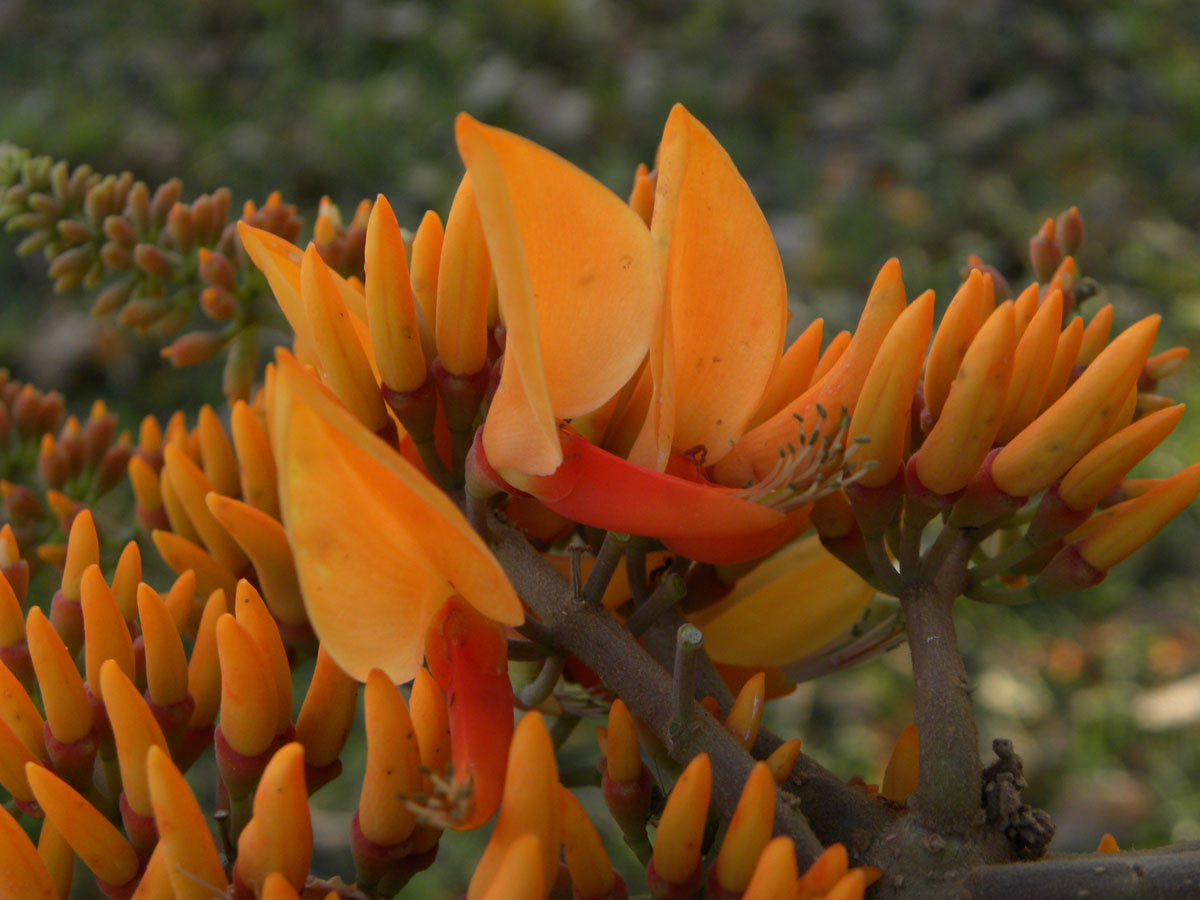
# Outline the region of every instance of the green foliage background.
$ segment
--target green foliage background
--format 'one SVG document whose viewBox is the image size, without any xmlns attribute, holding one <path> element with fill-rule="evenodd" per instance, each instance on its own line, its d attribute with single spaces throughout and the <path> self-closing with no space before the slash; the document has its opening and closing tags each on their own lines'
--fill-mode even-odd
<svg viewBox="0 0 1200 900">
<path fill-rule="evenodd" d="M 1157 309 L 1167 317 L 1158 347 L 1198 343 L 1200 315 L 1200 6 L 1188 0 L 949 3 L 936 0 L 773 0 L 733 2 L 566 0 L 300 2 L 221 0 L 44 3 L 0 0 L 0 138 L 107 172 L 129 169 L 152 184 L 182 175 L 187 197 L 228 184 L 239 200 L 279 189 L 310 218 L 322 193 L 350 212 L 359 199 L 382 191 L 411 226 L 427 206 L 444 212 L 462 170 L 453 147 L 452 118 L 459 109 L 520 132 L 566 155 L 624 194 L 637 161 L 650 162 L 670 104 L 681 100 L 716 133 L 749 181 L 774 228 L 789 278 L 795 326 L 819 316 L 849 327 L 880 263 L 899 255 L 911 294 L 932 286 L 946 302 L 971 251 L 1025 284 L 1025 241 L 1042 218 L 1077 203 L 1088 224 L 1081 269 L 1105 286 L 1104 302 L 1115 302 L 1118 326 Z M 1200 567 L 1196 513 L 1188 513 L 1089 595 L 1026 609 L 966 609 L 962 627 L 986 737 L 1010 736 L 1026 759 L 1031 801 L 1047 807 L 1060 825 L 1061 849 L 1091 848 L 1105 829 L 1138 846 L 1200 836 Z M 20 262 L 0 253 L 0 363 L 66 393 L 77 406 L 101 392 L 129 415 L 219 399 L 219 363 L 173 373 L 153 363 L 155 351 L 87 318 L 85 297 L 52 298 L 40 261 Z M 910 714 L 904 652 L 802 690 L 776 708 L 780 727 L 799 728 L 809 750 L 840 773 L 878 780 L 891 742 Z M 1143 474 L 1164 474 L 1200 457 L 1200 420 L 1193 413 Z M 1197 394 L 1194 364 L 1163 387 L 1184 399 Z"/>
</svg>

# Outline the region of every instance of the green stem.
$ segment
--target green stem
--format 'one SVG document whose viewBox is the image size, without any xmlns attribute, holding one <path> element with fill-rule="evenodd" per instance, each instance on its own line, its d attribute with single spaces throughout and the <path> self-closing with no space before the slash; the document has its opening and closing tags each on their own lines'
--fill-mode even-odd
<svg viewBox="0 0 1200 900">
<path fill-rule="evenodd" d="M 669 736 L 676 741 L 682 740 L 694 725 L 696 704 L 694 687 L 698 654 L 702 651 L 704 638 L 702 633 L 695 625 L 683 624 L 677 632 L 673 679 L 673 701 L 672 714 L 667 730 Z"/>
<path fill-rule="evenodd" d="M 679 573 L 669 572 L 664 576 L 648 599 L 636 609 L 626 622 L 626 626 L 634 637 L 640 637 L 652 623 L 668 610 L 683 600 L 687 592 L 687 583 Z"/>
<path fill-rule="evenodd" d="M 592 570 L 583 591 L 584 598 L 591 603 L 600 604 L 606 590 L 630 540 L 630 535 L 611 531 L 606 534 Z"/>
</svg>

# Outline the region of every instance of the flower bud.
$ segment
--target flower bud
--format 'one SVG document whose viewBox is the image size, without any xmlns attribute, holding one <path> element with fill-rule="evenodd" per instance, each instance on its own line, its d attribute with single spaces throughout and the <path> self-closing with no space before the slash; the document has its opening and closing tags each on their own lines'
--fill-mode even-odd
<svg viewBox="0 0 1200 900">
<path fill-rule="evenodd" d="M 24 829 L 6 808 L 0 807 L 0 885 L 4 886 L 7 896 L 31 900 L 59 900 L 55 882 Z"/>
<path fill-rule="evenodd" d="M 725 722 L 725 727 L 745 749 L 749 749 L 757 738 L 765 699 L 766 683 L 765 673 L 759 672 L 746 681 L 740 690 Z"/>
<path fill-rule="evenodd" d="M 229 614 L 219 617 L 216 629 L 222 684 L 220 727 L 225 739 L 233 750 L 245 757 L 258 757 L 269 749 L 276 736 L 279 718 L 277 689 L 271 666 L 262 649 L 245 627 Z"/>
<path fill-rule="evenodd" d="M 977 333 L 988 317 L 987 301 L 983 273 L 973 270 L 956 293 L 944 313 L 929 351 L 925 372 L 923 394 L 931 423 L 939 418 L 953 382 Z"/>
<path fill-rule="evenodd" d="M 1030 240 L 1029 252 L 1035 276 L 1041 283 L 1049 282 L 1062 259 L 1062 251 L 1055 237 L 1055 222 L 1051 219 L 1047 219 L 1041 228 Z"/>
<path fill-rule="evenodd" d="M 1006 444 L 1033 421 L 1039 411 L 1042 399 L 1051 376 L 1062 325 L 1062 291 L 1055 291 L 1050 293 L 1032 317 L 1020 337 L 1014 355 L 1012 379 L 1006 396 L 1002 421 L 995 440 L 998 445 Z"/>
<path fill-rule="evenodd" d="M 847 874 L 849 866 L 847 850 L 840 842 L 827 847 L 821 855 L 800 878 L 795 900 L 814 900 L 825 896 Z"/>
<path fill-rule="evenodd" d="M 74 869 L 75 852 L 49 820 L 43 819 L 42 826 L 38 837 L 37 852 L 54 882 L 59 900 L 69 900 Z"/>
<path fill-rule="evenodd" d="M 279 519 L 279 508 L 276 471 L 273 452 L 265 430 L 257 415 L 244 401 L 239 400 L 234 403 L 231 414 L 231 429 L 239 467 L 240 495 L 247 503 L 275 519 Z"/>
<path fill-rule="evenodd" d="M 431 339 L 435 329 L 439 266 L 444 237 L 443 225 L 436 212 L 430 210 L 425 213 L 413 238 L 411 251 L 410 277 L 413 296 L 420 308 Z M 436 347 L 424 347 L 427 359 L 436 354 Z"/>
<path fill-rule="evenodd" d="M 712 784 L 711 765 L 707 753 L 700 753 L 688 765 L 670 792 L 659 823 L 653 855 L 647 872 L 652 896 L 666 900 L 672 890 L 698 883 L 701 876 L 701 853 L 703 836 L 707 823 Z"/>
<path fill-rule="evenodd" d="M 85 570 L 81 581 L 82 611 L 85 639 L 85 670 L 87 674 L 87 686 L 94 698 L 101 698 L 100 670 L 103 662 L 111 660 L 132 680 L 136 673 L 133 642 L 129 629 L 114 595 L 105 581 L 98 565 L 93 564 Z"/>
<path fill-rule="evenodd" d="M 776 785 L 782 785 L 788 780 L 801 751 L 802 743 L 800 738 L 792 738 L 784 742 L 772 752 L 766 761 Z"/>
<path fill-rule="evenodd" d="M 747 889 L 760 856 L 770 840 L 775 817 L 776 787 L 766 763 L 758 762 L 752 770 L 727 829 L 715 864 L 709 871 L 709 881 L 728 895 L 738 896 Z"/>
<path fill-rule="evenodd" d="M 320 785 L 313 780 L 319 777 L 318 770 L 326 770 L 338 763 L 338 758 L 353 725 L 359 684 L 336 665 L 322 646 L 318 646 L 316 661 L 304 700 L 296 721 L 296 740 L 304 746 L 310 790 L 316 790 Z M 412 700 L 414 724 L 417 718 L 417 687 L 414 683 Z M 429 765 L 422 754 L 422 764 Z"/>
<path fill-rule="evenodd" d="M 1113 321 L 1113 304 L 1107 304 L 1096 311 L 1084 330 L 1080 347 L 1075 363 L 1077 368 L 1085 368 L 1090 365 L 1108 344 Z"/>
<path fill-rule="evenodd" d="M 402 236 L 394 214 L 386 199 L 380 194 L 372 210 L 366 234 L 366 302 L 368 326 L 382 383 L 395 392 L 410 392 L 420 387 L 426 380 L 426 365 Z"/>
<path fill-rule="evenodd" d="M 420 758 L 414 729 L 403 697 L 382 671 L 375 669 L 369 674 L 365 693 L 367 742 L 367 762 L 358 809 L 358 823 L 363 835 L 376 846 L 387 847 L 401 843 L 410 836 L 417 822 L 414 813 L 407 808 L 406 801 L 422 791 L 422 777 L 419 769 Z"/>
<path fill-rule="evenodd" d="M 559 794 L 561 809 L 563 856 L 573 884 L 575 900 L 617 900 L 628 896 L 623 880 L 615 872 L 598 833 L 580 802 L 571 791 L 560 787 Z"/>
<path fill-rule="evenodd" d="M 101 692 L 112 729 L 120 769 L 124 800 L 130 814 L 126 816 L 126 832 L 134 838 L 141 824 L 137 820 L 153 816 L 146 770 L 146 755 L 152 745 L 167 751 L 167 742 L 157 720 L 131 680 L 115 661 L 108 660 L 100 671 Z M 158 837 L 155 835 L 142 835 L 153 840 L 134 841 L 141 849 L 146 852 Z"/>
<path fill-rule="evenodd" d="M 761 853 L 748 886 L 742 896 L 742 900 L 794 900 L 796 894 L 798 877 L 793 839 L 786 836 L 780 836 L 771 840 Z"/>
<path fill-rule="evenodd" d="M 292 742 L 277 750 L 266 767 L 254 795 L 253 816 L 238 838 L 238 855 L 233 875 L 235 884 L 243 895 L 253 896 L 253 888 L 262 885 L 270 873 L 279 872 L 297 891 L 303 888 L 309 873 L 313 849 L 312 827 L 304 776 L 304 751 L 302 745 Z"/>
<path fill-rule="evenodd" d="M 487 331 L 489 296 L 492 282 L 492 269 L 470 175 L 465 174 L 455 195 L 446 224 L 441 249 L 437 282 L 437 309 L 433 321 L 437 353 L 443 367 L 450 374 L 468 376 L 477 374 L 485 368 L 487 353 Z"/>
<path fill-rule="evenodd" d="M 1112 834 L 1106 832 L 1102 837 L 1096 851 L 1098 853 L 1115 853 L 1120 852 L 1120 848 Z"/>
<path fill-rule="evenodd" d="M 166 752 L 157 746 L 152 746 L 147 753 L 146 766 L 155 821 L 160 835 L 160 845 L 176 900 L 207 900 L 228 890 L 228 882 L 204 815 L 189 786 Z"/>
<path fill-rule="evenodd" d="M 919 739 L 915 725 L 910 724 L 900 733 L 885 772 L 880 792 L 884 799 L 897 806 L 904 806 L 909 796 L 916 791 L 918 784 L 919 752 Z"/>
<path fill-rule="evenodd" d="M 1064 252 L 1070 255 L 1077 255 L 1084 236 L 1084 223 L 1077 207 L 1073 206 L 1060 214 L 1056 222 L 1055 234 L 1062 247 Z"/>
<path fill-rule="evenodd" d="M 250 562 L 235 541 L 213 516 L 205 501 L 206 495 L 213 490 L 212 482 L 192 459 L 176 446 L 168 445 L 164 450 L 164 470 L 188 518 L 213 557 L 234 573 L 243 572 Z"/>
</svg>

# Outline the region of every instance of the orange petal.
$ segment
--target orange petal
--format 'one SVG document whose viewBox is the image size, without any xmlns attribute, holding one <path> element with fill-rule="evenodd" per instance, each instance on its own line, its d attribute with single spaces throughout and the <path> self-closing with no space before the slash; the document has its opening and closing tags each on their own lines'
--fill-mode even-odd
<svg viewBox="0 0 1200 900">
<path fill-rule="evenodd" d="M 560 787 L 559 794 L 561 805 L 562 837 L 564 860 L 570 873 L 575 895 L 580 900 L 603 900 L 610 897 L 616 885 L 616 874 L 594 825 L 580 802 L 570 790 Z"/>
<path fill-rule="evenodd" d="M 991 448 L 999 426 L 1011 378 L 1015 339 L 1013 301 L 1007 301 L 994 311 L 975 337 L 962 361 L 938 420 L 915 456 L 915 470 L 921 484 L 930 490 L 942 494 L 951 494 L 963 488 L 976 472 Z"/>
<path fill-rule="evenodd" d="M 1082 318 L 1074 316 L 1059 336 L 1051 369 L 1039 408 L 1039 412 L 1043 412 L 1059 399 L 1069 384 L 1082 338 L 1084 327 Z"/>
<path fill-rule="evenodd" d="M 636 729 L 632 715 L 622 701 L 617 697 L 610 708 L 608 720 L 606 764 L 609 778 L 616 782 L 636 782 L 641 776 L 643 766 Z"/>
<path fill-rule="evenodd" d="M 393 390 L 402 392 L 415 390 L 426 381 L 426 366 L 403 241 L 399 225 L 388 201 L 380 193 L 372 209 L 367 231 L 365 248 L 367 320 L 375 356 L 383 383 Z"/>
<path fill-rule="evenodd" d="M 849 426 L 847 444 L 864 437 L 868 440 L 854 458 L 855 466 L 861 468 L 872 462 L 876 466 L 859 480 L 866 487 L 879 487 L 891 482 L 899 470 L 907 453 L 907 438 L 912 415 L 912 402 L 932 330 L 935 294 L 927 290 L 900 314 L 884 340 L 866 378 Z"/>
<path fill-rule="evenodd" d="M 700 753 L 688 765 L 671 790 L 661 816 L 655 842 L 652 861 L 656 874 L 670 884 L 683 884 L 691 879 L 700 863 L 702 840 L 707 823 L 712 784 L 711 764 L 707 753 Z"/>
<path fill-rule="evenodd" d="M 444 605 L 429 632 L 425 650 L 430 669 L 446 699 L 450 726 L 453 768 L 459 781 L 470 780 L 473 788 L 470 805 L 454 823 L 455 828 L 462 830 L 478 827 L 490 817 L 499 803 L 505 778 L 506 750 L 513 732 L 512 716 L 513 708 L 512 688 L 507 673 L 507 648 L 502 629 L 456 598 L 452 598 Z"/>
<path fill-rule="evenodd" d="M 795 900 L 797 885 L 797 872 L 794 843 L 788 836 L 779 836 L 768 843 L 760 856 L 742 900 Z"/>
<path fill-rule="evenodd" d="M 1086 367 L 1092 363 L 1100 353 L 1108 344 L 1113 322 L 1114 309 L 1111 303 L 1098 309 L 1084 330 L 1078 355 L 1076 361 L 1077 366 Z"/>
<path fill-rule="evenodd" d="M 372 668 L 382 668 L 396 684 L 411 680 L 420 664 L 426 631 L 436 612 L 450 595 L 457 593 L 489 617 L 512 626 L 523 621 L 520 603 L 495 559 L 449 498 L 333 401 L 288 355 L 281 355 L 275 385 L 272 424 L 280 471 L 281 502 L 311 625 L 334 660 L 353 677 L 363 681 Z M 345 616 L 344 597 L 356 596 L 355 616 Z"/>
<path fill-rule="evenodd" d="M 540 862 L 546 854 L 543 848 L 545 842 L 535 834 L 522 834 L 509 844 L 499 865 L 491 876 L 487 887 L 478 894 L 479 900 L 544 900 L 551 885 L 547 885 Z"/>
<path fill-rule="evenodd" d="M 265 430 L 256 413 L 241 399 L 234 404 L 231 414 L 231 424 L 234 443 L 237 451 L 241 496 L 249 504 L 275 518 L 279 517 L 276 470 L 273 453 Z"/>
<path fill-rule="evenodd" d="M 54 882 L 60 900 L 70 900 L 72 878 L 74 871 L 75 853 L 60 833 L 49 820 L 44 819 L 38 838 L 37 852 Z"/>
<path fill-rule="evenodd" d="M 199 466 L 185 453 L 175 446 L 169 445 L 164 450 L 164 470 L 189 519 L 213 557 L 233 572 L 241 572 L 248 564 L 248 559 L 228 533 L 216 520 L 208 509 L 204 497 L 214 489 L 212 484 Z"/>
<path fill-rule="evenodd" d="M 22 827 L 7 809 L 0 807 L 0 896 L 30 900 L 60 900 L 54 881 L 37 851 Z"/>
<path fill-rule="evenodd" d="M 228 890 L 228 883 L 204 815 L 189 786 L 166 752 L 156 746 L 149 748 L 146 763 L 155 818 L 167 871 L 177 900 L 210 900 Z"/>
<path fill-rule="evenodd" d="M 552 416 L 570 417 L 595 410 L 626 383 L 644 359 L 658 313 L 659 287 L 653 243 L 638 215 L 603 185 L 556 155 L 516 135 L 481 124 L 462 113 L 456 121 L 456 139 L 475 188 L 507 333 L 503 375 L 488 417 L 487 450 L 493 466 L 547 475 L 558 463 Z M 516 451 L 522 444 L 534 454 Z"/>
<path fill-rule="evenodd" d="M 747 184 L 714 136 L 680 104 L 676 104 L 667 120 L 661 143 L 651 234 L 658 252 L 666 301 L 671 307 L 676 382 L 674 447 L 680 451 L 701 450 L 708 463 L 716 463 L 730 450 L 756 409 L 782 353 L 786 319 L 786 290 L 782 265 L 771 231 Z"/>
<path fill-rule="evenodd" d="M 831 426 L 836 423 L 839 411 L 844 408 L 852 413 L 872 363 L 888 331 L 905 306 L 905 294 L 898 261 L 891 259 L 883 266 L 872 288 L 853 338 L 832 368 L 799 397 L 766 422 L 744 435 L 726 457 L 713 468 L 716 480 L 722 484 L 739 487 L 756 478 L 765 477 L 777 462 L 779 449 L 796 436 L 796 415 L 809 423 L 817 421 L 816 407 L 820 405 L 832 413 Z"/>
<path fill-rule="evenodd" d="M 725 722 L 725 728 L 748 750 L 756 740 L 761 720 L 766 691 L 766 676 L 760 671 L 745 682 L 739 692 Z"/>
<path fill-rule="evenodd" d="M 306 763 L 315 768 L 322 768 L 332 764 L 338 757 L 353 725 L 359 684 L 336 665 L 323 646 L 319 646 L 316 661 L 303 703 L 296 721 L 296 740 L 305 746 Z"/>
<path fill-rule="evenodd" d="M 369 674 L 365 691 L 365 712 L 367 747 L 367 759 L 358 808 L 358 820 L 363 836 L 381 846 L 395 845 L 407 839 L 417 823 L 415 815 L 406 807 L 406 801 L 422 789 L 419 752 L 414 729 L 404 698 L 381 670 L 375 669 Z"/>
<path fill-rule="evenodd" d="M 948 306 L 939 325 L 936 336 L 930 349 L 924 382 L 924 396 L 926 408 L 935 421 L 939 417 L 961 364 L 977 333 L 988 316 L 983 274 L 977 269 L 973 269 Z"/>
<path fill-rule="evenodd" d="M 80 583 L 84 571 L 88 566 L 99 563 L 99 550 L 98 539 L 91 511 L 84 508 L 72 521 L 68 538 L 66 560 L 61 585 L 62 594 L 66 599 L 76 602 L 80 600 Z"/>
<path fill-rule="evenodd" d="M 69 744 L 84 738 L 92 731 L 93 713 L 83 682 L 72 658 L 50 622 L 37 606 L 29 610 L 26 626 L 28 644 L 50 730 L 57 740 Z"/>
<path fill-rule="evenodd" d="M 755 412 L 747 424 L 747 430 L 755 427 L 770 418 L 799 395 L 811 384 L 820 355 L 823 330 L 823 320 L 818 318 L 789 346 L 771 377 Z M 845 340 L 849 341 L 849 332 Z"/>
<path fill-rule="evenodd" d="M 196 429 L 200 445 L 204 472 L 218 493 L 229 496 L 239 496 L 240 484 L 236 459 L 233 448 L 218 417 L 210 405 L 205 404 L 200 410 Z"/>
<path fill-rule="evenodd" d="M 188 690 L 188 678 L 187 659 L 178 629 L 162 598 L 149 585 L 141 584 L 138 593 L 138 607 L 144 645 L 147 692 L 153 702 L 162 707 L 170 707 L 185 700 Z"/>
<path fill-rule="evenodd" d="M 225 614 L 218 619 L 216 630 L 222 685 L 220 712 L 220 729 L 231 748 L 245 756 L 254 757 L 266 751 L 277 735 L 276 725 L 279 714 L 277 692 L 270 665 L 262 650 L 249 633 L 231 614 Z"/>
<path fill-rule="evenodd" d="M 0 660 L 0 719 L 30 752 L 40 759 L 46 756 L 44 740 L 44 723 L 41 715 L 27 692 L 21 683 L 4 662 Z M 43 704 L 47 701 L 43 695 Z"/>
<path fill-rule="evenodd" d="M 136 615 L 136 597 L 137 587 L 142 581 L 142 565 L 140 549 L 136 541 L 131 540 L 124 548 L 119 559 L 112 579 L 111 590 L 126 622 L 132 622 Z"/>
<path fill-rule="evenodd" d="M 997 486 L 1013 496 L 1029 496 L 1043 489 L 1061 476 L 1103 437 L 1115 407 L 1119 408 L 1142 371 L 1161 317 L 1153 314 L 1129 327 L 1109 345 L 1058 400 L 1003 448 L 993 460 L 992 474 Z"/>
<path fill-rule="evenodd" d="M 221 677 L 217 646 L 216 629 L 219 617 L 229 612 L 227 596 L 223 590 L 218 589 L 211 593 L 204 607 L 191 655 L 188 661 L 188 689 L 194 701 L 193 711 L 188 726 L 193 729 L 210 726 L 216 718 L 220 703 Z"/>
<path fill-rule="evenodd" d="M 492 271 L 472 177 L 469 171 L 463 178 L 453 200 L 441 243 L 436 284 L 436 317 L 429 320 L 434 328 L 438 357 L 447 372 L 457 375 L 472 375 L 482 370 L 486 363 L 488 341 L 487 318 Z"/>
<path fill-rule="evenodd" d="M 444 778 L 452 756 L 449 714 L 444 697 L 434 678 L 427 669 L 421 668 L 414 680 L 410 697 L 410 711 L 417 737 L 422 764 L 430 773 Z"/>
<path fill-rule="evenodd" d="M 234 879 L 250 886 L 262 885 L 271 873 L 278 872 L 296 889 L 302 889 L 308 876 L 313 849 L 312 827 L 304 773 L 304 751 L 300 744 L 293 742 L 282 747 L 274 753 L 264 770 L 254 796 L 252 818 L 240 835 Z"/>
<path fill-rule="evenodd" d="M 900 734 L 886 769 L 879 794 L 885 799 L 897 805 L 904 805 L 910 795 L 916 791 L 918 785 L 919 739 L 915 725 L 909 724 Z"/>
<path fill-rule="evenodd" d="M 796 900 L 812 900 L 827 894 L 848 872 L 848 854 L 843 844 L 837 843 L 827 847 L 821 855 L 800 878 Z"/>
<path fill-rule="evenodd" d="M 444 237 L 442 222 L 436 213 L 431 210 L 425 213 L 413 239 L 410 277 L 412 292 L 421 309 L 430 332 L 435 332 L 439 266 Z"/>
<path fill-rule="evenodd" d="M 770 840 L 775 816 L 776 786 L 767 765 L 761 761 L 756 763 L 742 791 L 738 804 L 730 821 L 716 861 L 716 882 L 729 893 L 739 894 L 748 888 L 760 856 Z"/>
<path fill-rule="evenodd" d="M 292 678 L 287 655 L 277 626 L 260 594 L 247 580 L 241 579 L 238 584 L 235 599 L 235 618 L 246 630 L 260 648 L 273 676 L 276 688 L 277 712 L 276 735 L 282 735 L 291 723 L 292 695 Z"/>
<path fill-rule="evenodd" d="M 127 801 L 136 814 L 149 817 L 153 814 L 146 771 L 146 755 L 151 745 L 167 750 L 167 742 L 157 721 L 130 678 L 112 659 L 102 666 L 100 677 L 103 699 L 112 728 L 121 774 L 121 784 Z"/>
<path fill-rule="evenodd" d="M 237 226 L 242 245 L 251 260 L 265 276 L 278 304 L 292 330 L 300 342 L 309 347 L 313 346 L 311 328 L 300 297 L 299 267 L 303 252 L 293 244 L 272 233 L 240 221 Z"/>
<path fill-rule="evenodd" d="M 100 667 L 107 660 L 114 660 L 131 679 L 136 674 L 133 644 L 129 629 L 113 594 L 105 581 L 98 565 L 91 565 L 85 572 L 81 583 L 83 620 L 85 632 L 85 668 L 88 686 L 95 697 L 100 696 Z"/>
<path fill-rule="evenodd" d="M 838 362 L 846 350 L 853 336 L 851 332 L 843 330 L 834 336 L 821 355 L 813 372 L 809 384 L 805 387 L 810 387 L 818 383 Z"/>
<path fill-rule="evenodd" d="M 1012 377 L 1006 399 L 1002 422 L 995 439 L 996 444 L 1006 444 L 1030 423 L 1037 415 L 1051 373 L 1062 324 L 1062 291 L 1053 291 L 1038 309 L 1019 338 L 1014 357 Z"/>
</svg>

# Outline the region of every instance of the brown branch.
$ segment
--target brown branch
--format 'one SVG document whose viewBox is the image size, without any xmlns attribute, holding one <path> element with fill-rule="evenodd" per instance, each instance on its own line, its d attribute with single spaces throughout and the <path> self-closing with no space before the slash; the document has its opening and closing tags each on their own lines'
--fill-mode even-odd
<svg viewBox="0 0 1200 900">
<path fill-rule="evenodd" d="M 1200 853 L 1193 847 L 1181 850 L 1169 847 L 1155 851 L 1109 854 L 1089 854 L 1070 857 L 1052 858 L 1030 863 L 1014 863 L 981 867 L 969 875 L 964 884 L 973 900 L 1063 900 L 1067 898 L 1102 898 L 1106 900 L 1194 900 L 1200 896 Z"/>
<path fill-rule="evenodd" d="M 492 548 L 515 588 L 532 610 L 551 631 L 558 646 L 580 659 L 626 702 L 632 713 L 648 725 L 681 766 L 703 751 L 709 754 L 714 774 L 713 804 L 721 816 L 731 817 L 755 761 L 717 721 L 694 702 L 694 727 L 674 741 L 668 731 L 673 705 L 671 677 L 602 606 L 572 600 L 569 586 L 517 531 L 493 522 Z M 796 801 L 780 790 L 776 810 L 776 831 L 795 840 L 798 860 L 805 867 L 823 850 Z"/>
</svg>

